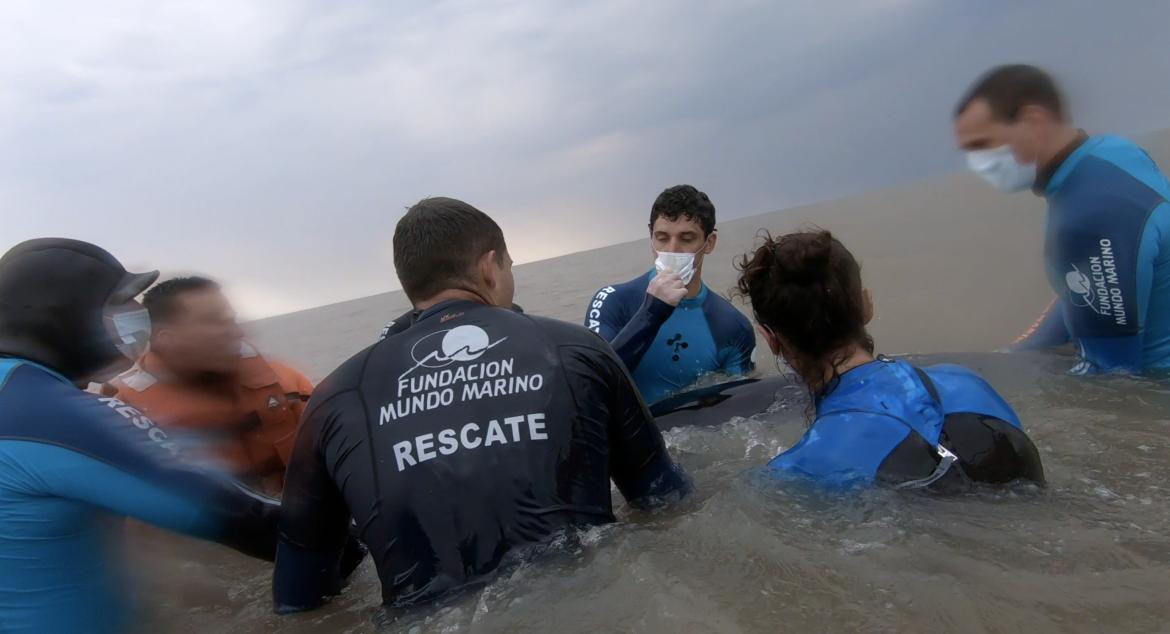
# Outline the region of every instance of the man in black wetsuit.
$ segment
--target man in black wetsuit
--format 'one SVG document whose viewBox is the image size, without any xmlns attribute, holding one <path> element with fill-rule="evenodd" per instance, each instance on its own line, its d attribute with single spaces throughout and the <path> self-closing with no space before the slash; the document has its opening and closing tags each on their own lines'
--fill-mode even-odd
<svg viewBox="0 0 1170 634">
<path fill-rule="evenodd" d="M 422 603 L 486 580 L 513 547 L 544 541 L 563 527 L 614 522 L 609 481 L 611 477 L 629 503 L 642 509 L 680 498 L 690 487 L 684 472 L 672 462 L 657 428 L 620 360 L 602 339 L 582 327 L 511 311 L 514 287 L 510 260 L 501 230 L 493 220 L 465 202 L 434 197 L 418 203 L 398 222 L 393 241 L 395 266 L 402 286 L 418 312 L 417 319 L 347 361 L 318 387 L 308 407 L 287 471 L 274 588 L 275 609 L 286 612 L 315 608 L 339 587 L 338 560 L 352 517 L 378 568 L 384 604 L 398 608 Z"/>
</svg>

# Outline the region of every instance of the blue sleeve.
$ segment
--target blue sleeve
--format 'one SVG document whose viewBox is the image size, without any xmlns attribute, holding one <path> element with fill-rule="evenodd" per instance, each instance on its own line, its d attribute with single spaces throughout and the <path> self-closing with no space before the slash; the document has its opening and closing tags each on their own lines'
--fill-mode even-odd
<svg viewBox="0 0 1170 634">
<path fill-rule="evenodd" d="M 889 417 L 865 413 L 837 413 L 818 418 L 798 443 L 769 462 L 768 466 L 778 477 L 808 480 L 829 489 L 843 489 L 872 484 L 883 460 L 911 431 L 907 425 Z"/>
<path fill-rule="evenodd" d="M 175 473 L 160 473 L 158 479 L 150 479 L 124 471 L 108 463 L 63 447 L 30 441 L 8 443 L 7 454 L 19 453 L 20 461 L 34 471 L 40 493 L 84 502 L 117 515 L 131 517 L 168 530 L 206 539 L 217 539 L 221 534 L 221 525 L 217 518 L 206 512 L 201 498 L 184 492 L 185 486 L 175 481 L 185 476 Z"/>
<path fill-rule="evenodd" d="M 612 350 L 595 347 L 566 346 L 561 348 L 561 363 L 572 391 L 581 427 L 588 436 L 603 435 L 608 438 L 609 476 L 629 505 L 641 509 L 649 509 L 666 505 L 684 497 L 691 491 L 692 485 L 686 473 L 671 457 L 662 434 L 629 373 Z"/>
<path fill-rule="evenodd" d="M 1141 373 L 1143 369 L 1143 345 L 1147 318 L 1151 301 L 1151 294 L 1154 283 L 1154 265 L 1161 253 L 1161 244 L 1167 233 L 1166 220 L 1170 218 L 1170 205 L 1164 203 L 1151 214 L 1142 234 L 1135 270 L 1131 271 L 1119 271 L 1120 275 L 1133 275 L 1137 279 L 1132 281 L 1137 289 L 1136 333 L 1116 336 L 1083 336 L 1078 338 L 1081 356 L 1084 361 L 1071 371 L 1075 374 L 1087 374 L 1116 372 Z"/>
<path fill-rule="evenodd" d="M 717 332 L 713 332 L 714 339 L 720 344 L 719 359 L 722 371 L 730 375 L 745 375 L 755 371 L 755 359 L 756 339 L 750 323 L 744 316 L 728 304 L 728 308 L 733 312 L 723 322 Z M 716 324 L 712 324 L 714 330 Z"/>
<path fill-rule="evenodd" d="M 269 561 L 275 558 L 280 502 L 250 490 L 220 470 L 191 463 L 166 448 L 165 434 L 142 413 L 115 398 L 104 397 L 97 400 L 107 414 L 118 414 L 96 422 L 114 435 L 109 441 L 97 439 L 94 444 L 78 443 L 82 453 L 93 456 L 151 486 L 153 491 L 170 497 L 145 497 L 144 505 L 126 507 L 130 516 L 222 544 L 250 556 Z M 202 516 L 187 530 L 172 522 L 183 517 L 180 501 L 196 505 Z M 120 449 L 108 447 L 124 431 L 139 435 L 139 439 Z M 152 512 L 146 507 L 157 501 L 167 513 Z M 114 494 L 110 503 L 129 504 Z M 148 489 L 138 487 L 144 496 Z"/>
<path fill-rule="evenodd" d="M 1008 346 L 1008 351 L 1022 351 L 1056 347 L 1069 343 L 1070 335 L 1058 300 L 1054 299 L 1044 310 L 1038 319 L 1031 325 L 1027 331 Z"/>
<path fill-rule="evenodd" d="M 625 499 L 635 508 L 646 509 L 662 506 L 687 495 L 693 489 L 689 477 L 672 459 L 656 422 L 641 397 L 632 379 L 624 369 L 619 367 L 615 359 L 611 363 L 609 395 L 612 399 L 609 422 L 611 478 Z M 574 367 L 566 370 L 580 376 Z"/>
<path fill-rule="evenodd" d="M 631 506 L 641 509 L 655 508 L 671 503 L 687 495 L 691 489 L 690 479 L 682 468 L 674 462 L 653 416 L 645 404 L 628 371 L 610 347 L 591 340 L 588 345 L 567 344 L 559 347 L 559 357 L 575 412 L 574 428 L 591 442 L 606 442 L 608 450 L 608 476 Z"/>
<path fill-rule="evenodd" d="M 53 459 L 22 462 L 47 495 L 80 501 L 190 535 L 211 539 L 254 557 L 272 560 L 275 555 L 278 502 L 247 490 L 221 472 L 199 468 L 181 460 L 166 433 L 136 409 L 114 398 L 99 398 L 48 377 L 43 371 L 24 366 L 12 371 L 2 390 L 6 415 L 0 422 L 0 434 L 10 443 L 24 447 L 21 451 L 50 452 Z"/>
<path fill-rule="evenodd" d="M 673 314 L 674 307 L 644 292 L 639 293 L 628 287 L 618 289 L 608 287 L 599 291 L 592 300 L 585 319 L 585 326 L 602 336 L 615 350 L 628 370 L 634 371 L 654 341 L 662 324 Z"/>
</svg>

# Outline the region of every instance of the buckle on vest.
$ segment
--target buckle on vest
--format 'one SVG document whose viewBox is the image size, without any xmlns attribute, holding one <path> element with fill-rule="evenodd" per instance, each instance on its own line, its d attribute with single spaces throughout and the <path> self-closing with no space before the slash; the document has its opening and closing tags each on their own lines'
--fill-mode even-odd
<svg viewBox="0 0 1170 634">
<path fill-rule="evenodd" d="M 928 476 L 924 478 L 908 481 L 894 486 L 895 489 L 904 489 L 923 488 L 931 485 L 946 475 L 954 464 L 958 462 L 958 456 L 939 443 L 935 448 L 940 459 L 933 472 Z M 959 471 L 962 475 L 962 469 L 960 465 Z"/>
</svg>

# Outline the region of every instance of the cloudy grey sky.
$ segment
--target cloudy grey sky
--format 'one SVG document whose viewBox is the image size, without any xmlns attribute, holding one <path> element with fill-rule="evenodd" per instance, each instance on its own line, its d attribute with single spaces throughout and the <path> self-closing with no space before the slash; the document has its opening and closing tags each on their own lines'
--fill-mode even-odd
<svg viewBox="0 0 1170 634">
<path fill-rule="evenodd" d="M 1092 130 L 1133 134 L 1170 126 L 1170 4 L 1163 0 L 846 0 L 811 2 L 601 0 L 587 3 L 522 0 L 410 2 L 184 1 L 128 0 L 95 2 L 6 1 L 0 7 L 0 250 L 32 236 L 60 235 L 96 241 L 133 266 L 206 273 L 228 281 L 245 316 L 267 315 L 397 288 L 389 247 L 394 224 L 406 206 L 427 195 L 460 196 L 499 220 L 519 262 L 641 237 L 649 204 L 664 186 L 689 181 L 710 193 L 723 219 L 743 216 L 922 178 L 961 167 L 948 136 L 951 104 L 974 76 L 992 64 L 1025 60 L 1052 68 L 1067 86 L 1079 122 Z"/>
</svg>

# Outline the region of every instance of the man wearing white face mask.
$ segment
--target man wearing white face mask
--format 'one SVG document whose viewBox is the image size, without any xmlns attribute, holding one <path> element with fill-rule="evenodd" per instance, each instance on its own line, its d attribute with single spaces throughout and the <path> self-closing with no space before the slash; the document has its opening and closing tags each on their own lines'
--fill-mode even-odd
<svg viewBox="0 0 1170 634">
<path fill-rule="evenodd" d="M 960 101 L 955 113 L 954 130 L 959 147 L 966 152 L 969 167 L 994 186 L 1010 193 L 1030 188 L 1049 202 L 1045 256 L 1048 278 L 1059 299 L 1028 335 L 1016 343 L 1017 348 L 1046 347 L 1071 342 L 1078 346 L 1081 359 L 1072 373 L 1157 371 L 1170 368 L 1170 202 L 1170 183 L 1145 151 L 1128 140 L 1112 136 L 1088 136 L 1068 120 L 1060 93 L 1052 79 L 1042 70 L 1025 64 L 996 67 L 977 80 Z"/>
<path fill-rule="evenodd" d="M 720 371 L 731 376 L 746 374 L 754 369 L 755 338 L 749 321 L 724 298 L 710 291 L 701 281 L 704 259 L 716 246 L 715 209 L 707 195 L 690 185 L 680 185 L 664 190 L 652 204 L 649 226 L 655 268 L 628 282 L 603 288 L 595 294 L 586 310 L 585 325 L 610 342 L 632 374 L 645 400 L 651 404 L 694 383 L 701 375 Z"/>
</svg>

